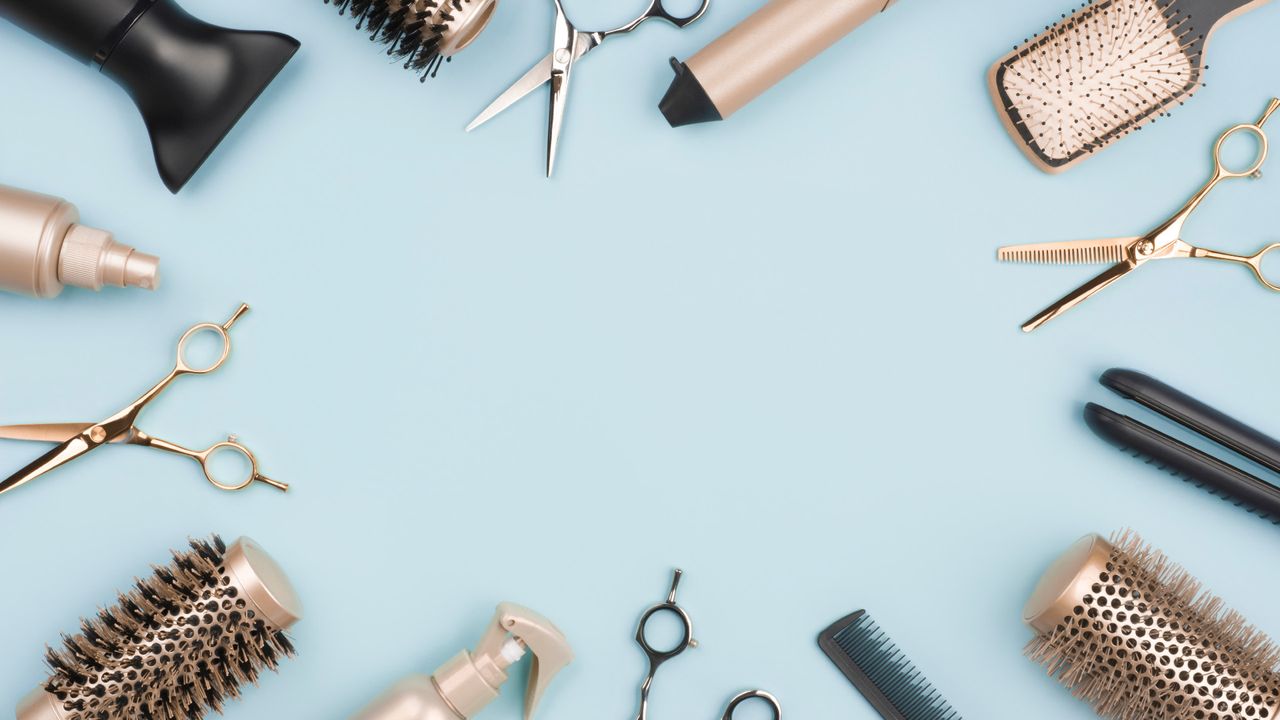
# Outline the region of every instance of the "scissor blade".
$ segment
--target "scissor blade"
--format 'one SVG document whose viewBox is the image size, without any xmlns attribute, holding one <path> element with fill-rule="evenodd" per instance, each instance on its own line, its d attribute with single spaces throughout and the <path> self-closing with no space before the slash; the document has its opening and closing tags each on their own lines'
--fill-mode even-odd
<svg viewBox="0 0 1280 720">
<path fill-rule="evenodd" d="M 550 101 L 550 111 L 548 127 L 547 168 L 547 178 L 552 177 L 558 149 L 558 142 L 563 123 L 565 106 L 567 102 L 569 84 L 572 66 L 570 65 L 564 69 L 563 73 L 552 78 L 552 89 Z"/>
<path fill-rule="evenodd" d="M 576 31 L 564 12 L 561 0 L 554 0 L 557 14 L 554 36 L 550 80 L 547 157 L 547 178 L 552 177 L 558 148 L 558 141 L 563 124 L 573 67 L 578 57 L 577 51 L 580 46 L 581 34 Z"/>
<path fill-rule="evenodd" d="M 531 68 L 526 74 L 507 89 L 487 107 L 465 128 L 469 132 L 490 120 L 530 93 L 548 82 L 550 78 L 553 61 L 552 54 L 548 55 Z"/>
<path fill-rule="evenodd" d="M 1049 321 L 1066 312 L 1135 269 L 1137 265 L 1129 261 L 1124 261 L 1113 266 L 1040 313 L 1022 326 L 1024 332 L 1030 333 Z"/>
<path fill-rule="evenodd" d="M 54 424 L 33 424 L 0 426 L 0 439 L 26 441 L 61 443 L 68 440 L 93 426 L 93 423 L 56 423 Z M 113 439 L 113 443 L 124 441 L 124 437 Z"/>
<path fill-rule="evenodd" d="M 536 64 L 489 105 L 466 127 L 466 131 L 470 132 L 500 114 L 520 100 L 549 81 L 553 64 L 553 54 L 549 54 Z M 576 32 L 575 48 L 573 55 L 575 62 L 601 44 L 590 33 Z"/>
<path fill-rule="evenodd" d="M 1017 245 L 1004 247 L 998 249 L 998 259 L 1004 262 L 1057 264 L 1077 264 L 1118 263 L 1126 260 L 1128 247 L 1140 238 L 1134 237 L 1073 241 Z"/>
<path fill-rule="evenodd" d="M 0 483 L 0 495 L 24 484 L 62 465 L 83 455 L 96 447 L 78 435 L 59 445 L 24 468 Z"/>
</svg>

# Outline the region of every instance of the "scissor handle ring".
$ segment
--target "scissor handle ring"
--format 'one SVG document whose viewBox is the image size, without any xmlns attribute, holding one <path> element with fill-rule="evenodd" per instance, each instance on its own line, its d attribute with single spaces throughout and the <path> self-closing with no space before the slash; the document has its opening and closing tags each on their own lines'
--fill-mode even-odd
<svg viewBox="0 0 1280 720">
<path fill-rule="evenodd" d="M 754 690 L 739 694 L 730 701 L 723 717 L 723 720 L 733 720 L 734 715 L 738 706 L 750 700 L 758 699 L 766 703 L 771 707 L 774 720 L 781 720 L 782 714 L 782 710 L 779 702 L 775 696 L 763 690 Z"/>
<path fill-rule="evenodd" d="M 209 482 L 220 490 L 229 491 L 240 491 L 250 486 L 259 476 L 259 467 L 256 458 L 250 450 L 234 440 L 229 440 L 215 444 L 200 454 L 199 459 L 206 478 Z M 211 464 L 212 457 L 220 451 L 233 451 L 244 457 L 249 462 L 249 470 L 246 477 L 241 481 L 235 484 L 222 483 L 212 471 Z"/>
<path fill-rule="evenodd" d="M 689 649 L 693 644 L 693 633 L 691 617 L 681 608 L 673 603 L 663 603 L 647 609 L 640 619 L 636 634 L 636 641 L 648 657 L 653 671 L 663 663 L 680 655 Z M 646 636 L 647 624 L 653 617 L 662 612 L 669 612 L 675 614 L 683 625 L 682 638 L 673 648 L 664 651 L 655 649 L 648 641 Z"/>
<path fill-rule="evenodd" d="M 1222 134 L 1214 145 L 1213 153 L 1218 175 L 1222 178 L 1240 178 L 1253 176 L 1259 173 L 1267 158 L 1269 149 L 1267 135 L 1259 125 L 1253 124 L 1241 124 L 1231 128 Z M 1226 166 L 1222 158 L 1222 148 L 1224 144 L 1236 132 L 1247 132 L 1252 134 L 1258 139 L 1258 151 L 1252 164 L 1246 169 L 1242 171 L 1232 170 Z"/>
<path fill-rule="evenodd" d="M 678 28 L 683 28 L 698 20 L 706 13 L 709 8 L 711 0 L 702 0 L 700 7 L 691 15 L 686 17 L 677 17 L 670 13 L 665 7 L 662 0 L 652 0 L 649 10 L 645 13 L 645 17 L 654 17 L 662 19 L 672 24 Z"/>
<path fill-rule="evenodd" d="M 1255 255 L 1248 259 L 1248 264 L 1262 284 L 1271 290 L 1276 292 L 1280 292 L 1280 284 L 1275 283 L 1270 280 L 1265 273 L 1262 266 L 1262 262 L 1269 253 L 1280 249 L 1280 243 L 1275 243 L 1263 249 Z"/>
<path fill-rule="evenodd" d="M 176 364 L 176 371 L 182 374 L 192 374 L 201 375 L 215 371 L 224 364 L 228 357 L 231 349 L 231 342 L 228 332 L 223 326 L 213 323 L 201 323 L 192 327 L 183 334 L 178 345 Z M 198 334 L 205 331 L 212 332 L 218 335 L 222 344 L 222 350 L 218 359 L 207 367 L 194 367 L 187 362 L 186 355 L 187 344 Z"/>
</svg>

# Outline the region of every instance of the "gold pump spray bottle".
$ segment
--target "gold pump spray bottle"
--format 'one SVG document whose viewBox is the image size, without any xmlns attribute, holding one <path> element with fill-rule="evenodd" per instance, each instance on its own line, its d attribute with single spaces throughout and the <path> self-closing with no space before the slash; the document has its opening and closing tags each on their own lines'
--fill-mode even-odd
<svg viewBox="0 0 1280 720">
<path fill-rule="evenodd" d="M 0 289 L 41 298 L 53 298 L 67 285 L 98 291 L 106 286 L 157 289 L 159 282 L 159 259 L 117 242 L 111 233 L 79 224 L 78 210 L 63 199 L 0 185 Z"/>
<path fill-rule="evenodd" d="M 463 651 L 430 675 L 416 675 L 405 678 L 350 720 L 469 720 L 497 698 L 502 686 L 509 678 L 507 671 L 527 653 L 533 655 L 525 701 L 524 720 L 530 720 L 550 683 L 573 660 L 573 652 L 562 632 L 544 617 L 533 611 L 512 603 L 499 604 L 493 620 L 474 652 Z"/>
</svg>

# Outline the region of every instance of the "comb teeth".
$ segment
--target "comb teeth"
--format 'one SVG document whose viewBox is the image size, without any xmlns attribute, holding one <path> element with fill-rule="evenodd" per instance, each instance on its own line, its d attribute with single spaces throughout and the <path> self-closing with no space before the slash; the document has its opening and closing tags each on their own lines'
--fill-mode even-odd
<svg viewBox="0 0 1280 720">
<path fill-rule="evenodd" d="M 830 627 L 818 640 L 825 652 L 882 716 L 890 720 L 959 720 L 960 716 L 864 611 L 859 611 Z"/>
<path fill-rule="evenodd" d="M 221 712 L 226 699 L 238 697 L 242 684 L 255 682 L 265 668 L 275 669 L 280 658 L 294 654 L 287 636 L 256 613 L 223 564 L 227 548 L 216 535 L 209 542 L 192 540 L 188 551 L 174 552 L 171 564 L 156 569 L 152 577 L 137 581 L 135 589 L 120 595 L 117 605 L 81 622 L 81 635 L 64 637 L 62 649 L 47 649 L 46 661 L 52 673 L 43 688 L 60 702 L 66 720 L 198 720 L 211 711 Z"/>
<path fill-rule="evenodd" d="M 1087 4 L 1015 50 L 995 66 L 996 100 L 1034 156 L 1050 169 L 1063 168 L 1153 121 L 1190 97 L 1200 85 L 1203 36 L 1195 32 L 1189 15 L 1180 9 L 1178 0 L 1101 0 Z"/>
<path fill-rule="evenodd" d="M 1038 246 L 1020 246 L 1001 248 L 998 252 L 998 259 L 1004 262 L 1050 264 L 1075 264 L 1118 263 L 1125 260 L 1126 245 L 1122 243 L 1100 243 L 1092 245 L 1064 245 L 1046 244 Z"/>
</svg>

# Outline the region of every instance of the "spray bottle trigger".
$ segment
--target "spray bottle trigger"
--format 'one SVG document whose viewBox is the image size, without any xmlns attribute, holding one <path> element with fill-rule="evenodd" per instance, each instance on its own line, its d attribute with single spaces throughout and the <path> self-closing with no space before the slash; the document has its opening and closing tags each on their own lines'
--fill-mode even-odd
<svg viewBox="0 0 1280 720">
<path fill-rule="evenodd" d="M 498 606 L 493 625 L 476 649 L 476 654 L 495 657 L 501 654 L 503 645 L 512 637 L 533 655 L 525 701 L 524 720 L 532 720 L 535 711 L 552 681 L 573 659 L 573 651 L 563 633 L 548 619 L 532 610 L 513 603 L 503 603 Z"/>
</svg>

